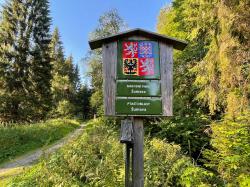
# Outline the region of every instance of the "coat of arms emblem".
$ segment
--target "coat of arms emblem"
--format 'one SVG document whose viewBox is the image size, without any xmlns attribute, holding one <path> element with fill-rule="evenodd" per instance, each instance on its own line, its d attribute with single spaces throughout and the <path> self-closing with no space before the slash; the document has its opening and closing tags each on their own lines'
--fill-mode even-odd
<svg viewBox="0 0 250 187">
<path fill-rule="evenodd" d="M 126 75 L 147 76 L 154 75 L 154 64 L 153 47 L 153 43 L 149 41 L 130 41 L 126 42 L 123 42 L 122 47 L 123 67 L 123 74 Z"/>
</svg>

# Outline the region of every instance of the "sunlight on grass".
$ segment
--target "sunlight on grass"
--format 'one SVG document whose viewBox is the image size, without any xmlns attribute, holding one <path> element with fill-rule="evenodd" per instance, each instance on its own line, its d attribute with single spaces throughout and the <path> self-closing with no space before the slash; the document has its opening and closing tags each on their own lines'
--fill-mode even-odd
<svg viewBox="0 0 250 187">
<path fill-rule="evenodd" d="M 7 185 L 11 180 L 14 177 L 22 173 L 26 170 L 24 167 L 15 167 L 17 168 L 8 169 L 5 171 L 0 171 L 0 186 L 3 187 L 7 186 Z"/>
</svg>

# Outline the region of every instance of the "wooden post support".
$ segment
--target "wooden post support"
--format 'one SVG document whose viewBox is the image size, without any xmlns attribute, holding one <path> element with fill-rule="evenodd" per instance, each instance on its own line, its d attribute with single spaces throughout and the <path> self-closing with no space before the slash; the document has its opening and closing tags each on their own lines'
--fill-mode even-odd
<svg viewBox="0 0 250 187">
<path fill-rule="evenodd" d="M 131 166 L 130 168 L 131 163 L 130 163 L 131 161 L 130 156 L 131 158 L 131 153 L 130 155 L 131 151 L 132 145 L 127 143 L 125 145 L 125 150 L 126 148 L 125 153 L 125 187 L 131 187 L 131 182 L 130 178 L 131 174 Z"/>
<path fill-rule="evenodd" d="M 135 187 L 143 187 L 144 185 L 144 165 L 143 156 L 144 138 L 143 119 L 138 117 L 134 117 L 133 130 L 133 141 L 132 160 L 132 186 Z"/>
</svg>

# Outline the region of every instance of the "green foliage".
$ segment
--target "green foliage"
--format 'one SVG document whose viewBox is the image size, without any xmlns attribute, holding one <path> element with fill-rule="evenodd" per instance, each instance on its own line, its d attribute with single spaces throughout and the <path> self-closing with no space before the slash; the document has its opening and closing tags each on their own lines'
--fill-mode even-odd
<svg viewBox="0 0 250 187">
<path fill-rule="evenodd" d="M 75 113 L 80 116 L 84 119 L 88 119 L 92 117 L 93 116 L 93 112 L 91 107 L 90 104 L 90 98 L 92 94 L 92 92 L 88 87 L 87 85 L 81 85 L 81 86 L 79 90 L 76 94 L 75 103 Z"/>
<path fill-rule="evenodd" d="M 250 125 L 250 113 L 249 111 L 239 116 L 233 121 L 227 118 L 220 122 L 214 122 L 212 125 L 213 132 L 212 137 L 211 144 L 213 148 L 212 150 L 208 150 L 204 153 L 205 157 L 209 162 L 207 162 L 206 166 L 209 167 L 219 173 L 220 177 L 223 179 L 224 183 L 230 186 L 244 186 L 243 184 L 250 180 L 250 170 L 249 172 L 250 165 L 249 163 L 250 159 L 249 131 Z"/>
<path fill-rule="evenodd" d="M 26 172 L 12 181 L 8 186 L 56 186 L 54 185 L 68 186 L 124 186 L 124 171 L 123 148 L 118 139 L 119 134 L 110 128 L 114 121 L 99 119 L 88 123 L 86 131 L 80 138 L 68 145 L 51 156 L 48 160 L 44 160 L 36 166 Z M 192 162 L 186 157 L 182 155 L 180 146 L 169 144 L 166 142 L 155 138 L 151 140 L 146 137 L 145 148 L 145 186 L 149 187 L 154 186 L 209 186 L 209 184 L 215 184 L 213 182 L 216 177 L 211 173 L 201 168 L 194 166 Z"/>
<path fill-rule="evenodd" d="M 2 16 L 0 32 L 0 36 L 1 40 L 0 46 L 0 91 L 1 111 L 0 115 L 1 120 L 8 120 L 10 117 L 14 120 L 21 116 L 28 116 L 29 109 L 27 106 L 28 102 L 27 93 L 27 86 L 29 82 L 27 74 L 28 72 L 28 64 L 27 59 L 29 55 L 29 41 L 31 37 L 31 28 L 24 25 L 28 25 L 26 20 L 31 19 L 31 15 L 28 14 L 29 10 L 32 8 L 30 3 L 26 2 L 21 2 L 14 0 L 6 3 L 2 11 Z"/>
<path fill-rule="evenodd" d="M 205 57 L 210 40 L 202 31 L 194 38 L 195 29 L 196 25 L 190 22 L 197 13 L 196 6 L 191 6 L 192 2 L 188 0 L 174 0 L 171 7 L 167 6 L 162 8 L 158 17 L 157 30 L 162 34 L 187 40 L 189 44 L 184 51 L 179 52 L 175 51 L 174 54 L 174 97 L 173 101 L 174 117 L 158 122 L 153 123 L 154 125 L 150 127 L 149 132 L 152 136 L 156 136 L 162 138 L 166 138 L 169 142 L 173 142 L 181 145 L 183 151 L 191 156 L 196 160 L 200 156 L 201 150 L 205 147 L 209 147 L 209 136 L 203 132 L 209 131 L 209 127 L 210 117 L 207 116 L 208 107 L 197 102 L 196 98 L 199 90 L 194 85 L 196 77 L 192 69 L 197 66 L 197 62 L 201 61 Z"/>
<path fill-rule="evenodd" d="M 1 172 L 0 175 L 1 180 L 0 181 L 0 186 L 2 187 L 6 187 L 7 185 L 11 180 L 11 178 L 12 178 L 17 175 L 22 173 L 23 171 L 24 173 L 24 169 L 21 167 L 15 167 L 17 168 L 13 168 L 9 169 L 6 171 Z"/>
<path fill-rule="evenodd" d="M 215 173 L 223 180 L 223 184 L 230 186 L 245 186 L 249 180 L 249 143 L 249 116 L 247 113 L 249 105 L 249 88 L 250 82 L 249 75 L 249 28 L 249 2 L 244 0 L 242 1 L 234 1 L 174 0 L 171 7 L 164 7 L 160 12 L 158 19 L 157 28 L 160 33 L 188 40 L 189 44 L 182 53 L 176 52 L 174 56 L 174 109 L 175 117 L 155 125 L 150 131 L 151 135 L 156 135 L 166 139 L 181 144 L 183 150 L 193 153 L 190 156 L 206 159 L 198 160 Z M 200 174 L 194 171 L 188 172 L 187 179 L 192 175 Z M 211 121 L 211 119 L 221 119 L 224 115 L 226 116 L 221 122 Z M 209 138 L 203 132 L 213 136 L 210 143 Z M 212 123 L 211 127 L 208 123 Z"/>
<path fill-rule="evenodd" d="M 91 107 L 95 109 L 95 110 L 99 116 L 102 116 L 104 113 L 103 99 L 100 98 L 103 98 L 103 92 L 102 90 L 98 90 L 94 92 L 91 96 L 90 101 Z"/>
<path fill-rule="evenodd" d="M 249 57 L 249 32 L 246 31 L 246 25 L 249 25 L 248 19 L 250 15 L 248 9 L 250 4 L 246 1 L 210 1 L 174 0 L 171 8 L 167 7 L 162 9 L 158 18 L 158 24 L 157 28 L 160 33 L 182 38 L 189 41 L 189 45 L 181 55 L 177 54 L 175 58 L 176 65 L 175 69 L 176 91 L 182 93 L 183 86 L 189 85 L 190 87 L 185 87 L 185 95 L 192 95 L 199 101 L 208 106 L 210 113 L 214 115 L 219 112 L 228 112 L 232 117 L 236 116 L 246 109 L 249 102 Z"/>
<path fill-rule="evenodd" d="M 155 186 L 185 186 L 189 187 L 198 186 L 211 186 L 217 182 L 214 174 L 202 168 L 195 166 L 190 160 L 190 159 L 183 155 L 181 151 L 181 147 L 177 145 L 168 143 L 158 139 L 154 138 L 151 140 L 146 140 L 146 148 L 144 158 L 145 156 L 145 186 L 150 186 L 148 187 Z"/>
<path fill-rule="evenodd" d="M 84 92 L 80 92 L 80 88 L 81 86 L 80 82 L 78 66 L 74 66 L 73 61 L 72 55 L 65 59 L 63 49 L 62 43 L 60 39 L 60 36 L 58 28 L 56 28 L 53 33 L 52 38 L 50 44 L 50 56 L 52 60 L 53 69 L 52 72 L 53 77 L 52 82 L 51 89 L 53 97 L 53 109 L 51 113 L 52 116 L 69 116 L 76 115 L 79 111 L 81 106 L 78 99 L 80 94 L 89 94 Z M 89 100 L 88 96 L 81 96 L 85 99 Z"/>
<path fill-rule="evenodd" d="M 157 137 L 163 139 L 167 139 L 168 142 L 173 142 L 173 143 L 181 145 L 182 151 L 192 157 L 196 160 L 201 156 L 201 152 L 204 148 L 208 148 L 210 143 L 209 144 L 210 139 L 209 135 L 211 130 L 209 126 L 210 120 L 206 118 L 207 117 L 202 115 L 200 113 L 187 115 L 183 117 L 177 116 L 170 119 L 163 119 L 159 121 L 153 121 L 147 125 L 146 124 L 145 130 L 146 128 L 146 133 L 150 134 L 151 137 Z"/>
<path fill-rule="evenodd" d="M 95 126 L 101 122 L 99 120 L 98 123 L 94 122 L 89 123 L 85 133 L 76 141 L 68 145 L 62 150 L 52 155 L 50 159 L 41 163 L 37 167 L 18 179 L 14 180 L 13 186 L 20 184 L 19 186 L 51 186 L 55 185 L 70 186 L 85 186 L 83 185 L 92 186 L 123 186 L 123 159 L 122 146 L 117 139 L 118 135 L 106 126 L 102 125 Z M 19 183 L 21 179 L 23 181 Z"/>
<path fill-rule="evenodd" d="M 2 12 L 2 17 L 0 31 L 1 44 L 0 49 L 0 81 L 1 79 L 0 89 L 1 121 L 16 120 L 14 121 L 20 120 L 27 121 L 35 118 L 38 120 L 45 117 L 47 112 L 50 108 L 50 104 L 51 96 L 50 91 L 51 69 L 50 61 L 48 53 L 48 43 L 50 39 L 49 30 L 50 24 L 50 20 L 48 8 L 48 2 L 44 0 L 39 1 L 35 0 L 20 1 L 14 0 L 9 0 L 4 6 Z"/>
<path fill-rule="evenodd" d="M 165 186 L 170 183 L 169 182 L 168 173 L 171 172 L 171 169 L 173 165 L 178 159 L 182 158 L 181 152 L 180 151 L 180 147 L 176 145 L 167 144 L 166 142 L 156 139 L 152 139 L 151 142 L 149 139 L 146 143 L 145 158 L 145 186 Z"/>
<path fill-rule="evenodd" d="M 26 89 L 29 90 L 29 96 L 32 97 L 32 101 L 30 102 L 33 106 L 32 105 L 33 110 L 32 113 L 35 113 L 35 116 L 32 118 L 40 119 L 44 119 L 47 115 L 47 111 L 50 110 L 52 105 L 51 102 L 52 97 L 50 88 L 51 86 L 51 81 L 52 77 L 51 73 L 52 67 L 50 62 L 51 60 L 49 54 L 49 42 L 51 39 L 50 33 L 50 29 L 51 19 L 49 13 L 49 4 L 48 0 L 32 0 L 27 1 L 34 5 L 34 7 L 32 11 L 30 20 L 26 24 L 32 28 L 32 38 L 33 42 L 29 48 L 31 55 L 31 60 L 27 59 L 30 66 L 28 75 L 26 75 L 30 77 L 30 85 L 27 85 Z"/>
<path fill-rule="evenodd" d="M 71 117 L 72 117 L 71 114 L 72 116 L 72 111 L 74 111 L 74 105 L 67 100 L 61 100 L 61 102 L 60 100 L 56 109 L 56 113 L 58 116 Z"/>
<path fill-rule="evenodd" d="M 53 143 L 55 141 L 60 139 L 70 132 L 77 128 L 79 125 L 78 121 L 65 119 L 60 120 L 59 118 L 54 120 L 47 120 L 49 121 L 33 124 L 15 124 L 4 126 L 6 125 L 0 125 L 0 163 L 16 157 L 34 149 Z"/>
</svg>

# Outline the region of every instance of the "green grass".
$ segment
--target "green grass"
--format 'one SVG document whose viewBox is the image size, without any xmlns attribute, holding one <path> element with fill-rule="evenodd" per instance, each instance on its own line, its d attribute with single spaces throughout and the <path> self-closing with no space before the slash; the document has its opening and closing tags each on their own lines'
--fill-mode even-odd
<svg viewBox="0 0 250 187">
<path fill-rule="evenodd" d="M 75 129 L 79 127 L 80 123 L 75 120 L 63 119 L 53 119 L 42 123 L 26 124 L 17 124 L 9 126 L 0 126 L 0 164 L 15 158 L 28 152 L 41 147 L 49 145 L 58 140 L 62 138 L 66 135 L 71 132 Z"/>
<path fill-rule="evenodd" d="M 25 171 L 26 170 L 22 167 L 18 167 L 10 169 L 9 169 L 5 172 L 1 172 L 0 175 L 0 186 L 2 187 L 7 186 L 7 185 L 11 180 L 14 177 L 18 175 L 19 175 Z"/>
</svg>

